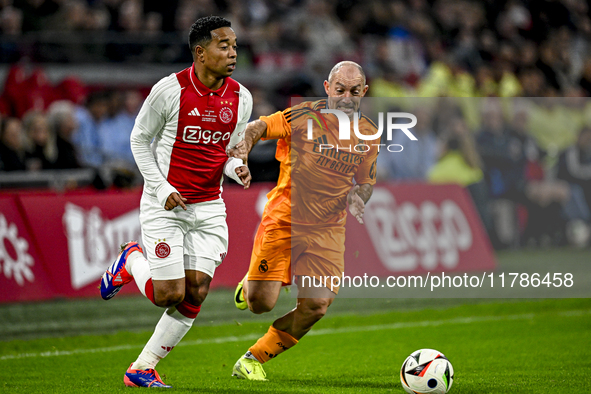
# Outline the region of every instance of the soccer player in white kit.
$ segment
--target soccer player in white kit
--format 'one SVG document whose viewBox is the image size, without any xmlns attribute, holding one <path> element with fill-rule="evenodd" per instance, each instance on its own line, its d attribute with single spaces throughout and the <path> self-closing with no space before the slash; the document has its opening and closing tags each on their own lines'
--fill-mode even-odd
<svg viewBox="0 0 591 394">
<path fill-rule="evenodd" d="M 134 157 L 144 178 L 144 188 L 140 206 L 140 219 L 144 251 L 135 241 L 124 244 L 116 261 L 108 268 L 101 281 L 101 296 L 108 301 L 126 284 L 134 279 L 141 292 L 155 304 L 166 309 L 155 329 L 154 333 L 137 359 L 124 374 L 124 382 L 127 386 L 142 387 L 171 387 L 163 383 L 155 370 L 156 364 L 176 346 L 191 327 L 206 296 L 216 268 L 226 256 L 228 244 L 225 206 L 221 197 L 223 173 L 248 188 L 251 179 L 249 171 L 240 159 L 228 158 L 227 149 L 243 139 L 244 130 L 252 112 L 252 97 L 247 89 L 231 78 L 236 62 L 236 36 L 229 21 L 216 15 L 198 19 L 191 27 L 189 40 L 194 62 L 191 67 L 162 79 L 152 89 L 137 117 L 131 136 L 131 146 Z"/>
</svg>

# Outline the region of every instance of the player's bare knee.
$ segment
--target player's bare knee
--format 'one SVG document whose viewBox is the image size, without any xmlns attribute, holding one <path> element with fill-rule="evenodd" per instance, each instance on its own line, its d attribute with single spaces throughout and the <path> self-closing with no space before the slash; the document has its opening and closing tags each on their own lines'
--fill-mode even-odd
<svg viewBox="0 0 591 394">
<path fill-rule="evenodd" d="M 273 301 L 257 295 L 258 294 L 249 295 L 247 303 L 249 307 L 250 311 L 256 314 L 260 314 L 265 313 L 270 311 L 274 308 L 275 304 Z"/>
<path fill-rule="evenodd" d="M 183 277 L 179 279 L 171 280 L 157 280 L 153 281 L 154 289 L 154 302 L 157 306 L 166 307 L 174 306 L 182 302 L 185 297 L 185 282 Z"/>
<path fill-rule="evenodd" d="M 204 284 L 206 285 L 194 286 L 187 289 L 187 295 L 186 300 L 191 304 L 197 306 L 201 305 L 207 297 L 209 288 L 209 284 Z"/>
<path fill-rule="evenodd" d="M 185 294 L 183 291 L 171 291 L 161 294 L 155 296 L 155 304 L 161 307 L 168 307 L 177 305 L 183 301 Z"/>
<path fill-rule="evenodd" d="M 249 309 L 252 313 L 259 314 L 270 312 L 273 308 L 263 303 L 256 303 L 252 304 L 249 304 Z"/>
<path fill-rule="evenodd" d="M 202 304 L 208 294 L 210 284 L 212 279 L 209 275 L 199 271 L 191 270 L 187 270 L 185 280 L 186 301 L 193 305 L 198 306 Z"/>
</svg>

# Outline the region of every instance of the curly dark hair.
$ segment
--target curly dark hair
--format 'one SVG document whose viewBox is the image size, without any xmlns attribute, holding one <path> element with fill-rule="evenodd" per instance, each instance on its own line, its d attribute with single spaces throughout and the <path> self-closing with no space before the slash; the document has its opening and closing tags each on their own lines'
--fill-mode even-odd
<svg viewBox="0 0 591 394">
<path fill-rule="evenodd" d="M 192 54 L 196 46 L 206 47 L 212 40 L 211 31 L 224 27 L 231 27 L 231 22 L 224 18 L 217 16 L 206 16 L 208 17 L 203 17 L 196 20 L 191 27 L 189 34 L 189 44 Z"/>
</svg>

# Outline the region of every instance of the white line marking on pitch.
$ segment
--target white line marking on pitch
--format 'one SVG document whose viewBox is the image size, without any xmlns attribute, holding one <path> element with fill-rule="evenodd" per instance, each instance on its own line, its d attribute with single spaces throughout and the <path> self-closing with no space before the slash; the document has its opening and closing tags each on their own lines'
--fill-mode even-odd
<svg viewBox="0 0 591 394">
<path fill-rule="evenodd" d="M 331 335 L 337 334 L 389 330 L 394 330 L 404 328 L 431 327 L 449 324 L 468 324 L 495 321 L 525 320 L 534 318 L 539 315 L 532 313 L 515 315 L 497 316 L 466 317 L 443 320 L 411 322 L 406 322 L 375 325 L 319 329 L 311 331 L 306 335 L 310 336 Z M 36 353 L 25 353 L 1 356 L 0 361 L 28 358 L 64 356 L 118 351 L 122 350 L 141 349 L 145 345 L 121 345 L 116 346 L 88 349 L 79 349 L 67 351 L 52 351 Z M 251 341 L 260 338 L 261 334 L 250 334 L 241 336 L 232 336 L 202 339 L 182 342 L 176 346 L 194 346 L 208 344 L 219 344 L 246 341 Z M 556 313 L 556 315 L 567 317 L 573 317 L 587 315 L 591 314 L 591 310 L 573 310 Z"/>
</svg>

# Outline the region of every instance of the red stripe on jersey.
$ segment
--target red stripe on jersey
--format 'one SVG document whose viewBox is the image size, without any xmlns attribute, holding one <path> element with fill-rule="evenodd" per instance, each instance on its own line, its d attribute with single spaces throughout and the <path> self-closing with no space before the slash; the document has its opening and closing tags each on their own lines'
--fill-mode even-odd
<svg viewBox="0 0 591 394">
<path fill-rule="evenodd" d="M 220 182 L 222 177 L 224 165 L 227 161 L 226 148 L 229 142 L 231 134 L 235 131 L 238 118 L 239 95 L 240 85 L 228 76 L 219 90 L 213 91 L 203 85 L 195 75 L 193 66 L 176 74 L 181 87 L 180 105 L 179 109 L 177 133 L 172 151 L 167 180 L 173 186 L 191 203 L 195 203 L 214 200 L 220 198 Z"/>
<path fill-rule="evenodd" d="M 421 377 L 423 377 L 432 362 L 432 361 L 428 363 L 419 374 L 418 376 Z"/>
</svg>

